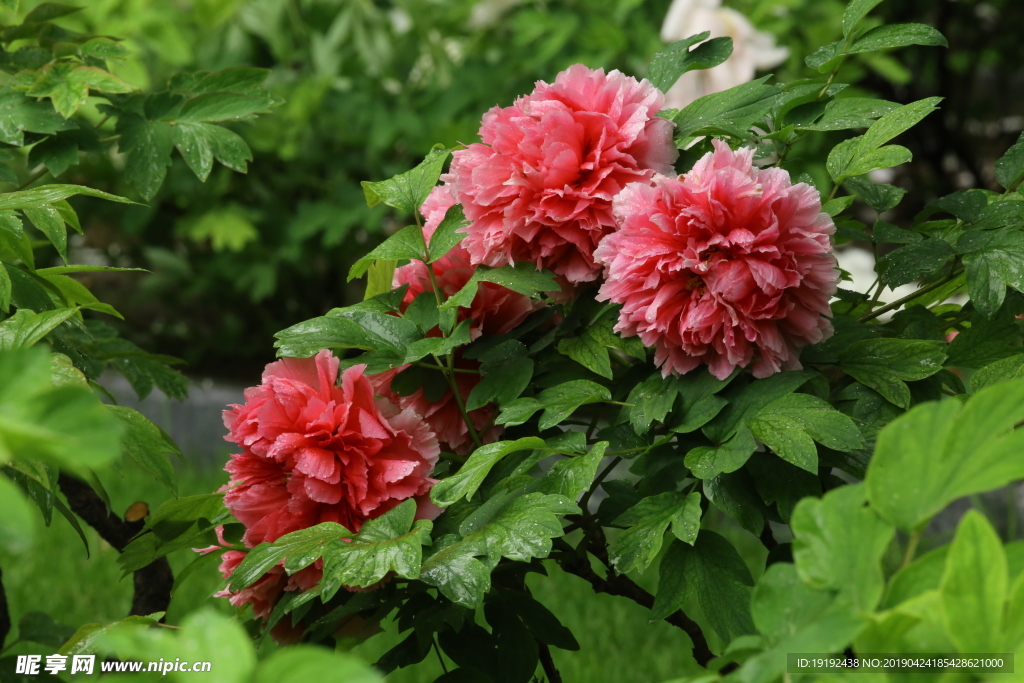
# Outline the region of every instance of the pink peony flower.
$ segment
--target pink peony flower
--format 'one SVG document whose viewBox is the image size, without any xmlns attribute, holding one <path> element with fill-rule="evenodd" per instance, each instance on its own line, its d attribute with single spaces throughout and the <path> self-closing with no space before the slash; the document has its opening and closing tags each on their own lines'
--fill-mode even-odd
<svg viewBox="0 0 1024 683">
<path fill-rule="evenodd" d="M 507 108 L 494 107 L 484 116 L 480 130 L 481 141 L 454 153 L 449 174 L 444 177 L 470 222 L 463 242 L 473 264 L 497 266 L 524 260 L 549 269 L 572 284 L 595 280 L 600 271 L 592 255 L 600 240 L 615 229 L 611 200 L 630 182 L 649 182 L 655 172 L 670 174 L 678 153 L 672 141 L 672 123 L 655 116 L 663 105 L 663 94 L 645 80 L 640 82 L 617 71 L 592 70 L 578 63 L 558 75 L 553 85 L 538 81 L 536 89 Z"/>
<path fill-rule="evenodd" d="M 416 498 L 423 517 L 436 513 L 427 495 L 435 480 L 428 478 L 440 454 L 437 440 L 418 414 L 410 410 L 399 410 L 383 399 L 376 399 L 371 384 L 363 372 L 365 366 L 352 366 L 341 375 L 341 386 L 335 386 L 340 362 L 326 349 L 310 359 L 284 359 L 267 365 L 261 385 L 245 390 L 245 405 L 235 405 L 223 413 L 229 434 L 225 439 L 243 446 L 243 452 L 233 455 L 225 469 L 233 475 L 225 489 L 225 504 L 247 529 L 242 541 L 249 547 L 278 539 L 281 535 L 328 521 L 337 522 L 356 533 L 365 520 L 377 517 L 409 498 Z"/>
<path fill-rule="evenodd" d="M 228 598 L 231 604 L 238 607 L 248 604 L 252 605 L 255 616 L 267 620 L 283 592 L 306 591 L 317 585 L 322 578 L 322 560 L 317 560 L 314 564 L 301 570 L 290 576 L 284 570 L 283 561 L 271 568 L 257 581 L 248 587 L 234 592 L 227 588 L 214 594 L 215 597 Z M 242 551 L 230 550 L 223 554 L 219 568 L 223 578 L 229 579 L 248 553 Z"/>
<path fill-rule="evenodd" d="M 391 389 L 391 381 L 406 365 L 371 377 L 378 395 L 382 396 L 403 410 L 411 410 L 423 416 L 423 420 L 436 435 L 444 450 L 460 455 L 468 455 L 475 446 L 450 388 L 446 390 L 439 400 L 433 402 L 427 399 L 422 388 L 407 396 L 400 396 Z M 503 431 L 503 426 L 490 424 L 498 409 L 490 403 L 480 408 L 470 411 L 468 415 L 484 444 L 498 441 Z M 477 373 L 456 372 L 456 382 L 464 404 L 472 390 L 482 379 Z M 456 358 L 456 368 L 474 370 L 479 369 L 479 362 Z"/>
<path fill-rule="evenodd" d="M 458 322 L 468 318 L 472 320 L 471 338 L 475 340 L 482 334 L 502 334 L 509 331 L 521 323 L 529 314 L 544 304 L 494 283 L 484 282 L 479 285 L 476 296 L 468 308 L 458 308 Z M 430 266 L 440 288 L 446 297 L 450 297 L 462 289 L 476 270 L 462 244 L 457 244 L 443 257 Z M 420 293 L 434 291 L 427 267 L 422 261 L 413 261 L 395 270 L 392 287 L 397 288 L 405 284 L 409 284 L 401 306 L 402 313 Z M 456 203 L 447 185 L 434 188 L 420 209 L 427 220 L 422 230 L 428 246 L 435 231 L 448 209 Z"/>
<path fill-rule="evenodd" d="M 638 335 L 646 345 L 656 347 L 655 361 L 665 373 L 686 373 L 705 362 L 713 375 L 723 380 L 736 368 L 752 364 L 754 377 L 765 377 L 782 370 L 799 369 L 798 350 L 832 335 L 828 299 L 835 292 L 839 276 L 829 237 L 836 229 L 829 215 L 822 213 L 819 193 L 804 182 L 793 185 L 786 170 L 753 168 L 751 150 L 732 151 L 724 142 L 714 140 L 714 150 L 697 162 L 692 171 L 680 179 L 656 177 L 654 187 L 639 183 L 628 186 L 615 200 L 614 209 L 621 229 L 603 240 L 594 257 L 606 266 L 607 279 L 597 298 L 623 304 L 616 330 L 627 336 Z"/>
</svg>

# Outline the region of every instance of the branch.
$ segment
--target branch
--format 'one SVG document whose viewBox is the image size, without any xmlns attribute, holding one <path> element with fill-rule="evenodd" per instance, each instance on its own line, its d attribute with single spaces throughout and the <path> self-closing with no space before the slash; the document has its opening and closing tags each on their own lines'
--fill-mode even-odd
<svg viewBox="0 0 1024 683">
<path fill-rule="evenodd" d="M 128 522 L 113 514 L 108 512 L 102 500 L 90 486 L 78 478 L 62 472 L 59 476 L 58 483 L 68 502 L 70 509 L 97 531 L 99 535 L 119 552 L 123 552 L 128 543 L 144 526 L 144 521 Z M 167 610 L 170 600 L 170 591 L 173 585 L 173 575 L 166 556 L 155 560 L 149 565 L 134 572 L 134 595 L 129 615 L 146 615 Z"/>
<path fill-rule="evenodd" d="M 535 639 L 538 647 L 538 653 L 541 665 L 547 679 L 547 683 L 563 683 L 561 676 L 555 665 L 548 644 L 538 639 Z"/>
<path fill-rule="evenodd" d="M 582 557 L 565 557 L 557 561 L 562 569 L 589 582 L 597 593 L 604 593 L 629 598 L 641 606 L 651 609 L 654 604 L 654 596 L 632 581 L 628 576 L 616 574 L 609 568 L 607 578 L 603 578 L 593 570 L 586 555 Z M 693 643 L 693 655 L 698 664 L 706 667 L 713 656 L 699 625 L 691 619 L 680 609 L 665 618 L 668 623 L 685 631 Z"/>
<path fill-rule="evenodd" d="M 5 590 L 2 581 L 2 571 L 0 571 L 0 650 L 2 650 L 7 637 L 10 631 L 12 625 Z"/>
</svg>

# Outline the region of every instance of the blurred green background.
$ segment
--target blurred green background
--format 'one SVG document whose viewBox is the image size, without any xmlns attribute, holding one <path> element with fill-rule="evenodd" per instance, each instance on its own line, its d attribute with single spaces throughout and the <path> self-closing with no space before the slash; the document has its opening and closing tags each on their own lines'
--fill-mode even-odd
<svg viewBox="0 0 1024 683">
<path fill-rule="evenodd" d="M 218 167 L 204 185 L 176 157 L 162 190 L 149 205 L 127 207 L 91 200 L 80 205 L 86 235 L 75 243 L 74 261 L 149 268 L 153 275 L 91 275 L 88 285 L 126 314 L 120 332 L 148 350 L 183 357 L 189 373 L 251 382 L 273 355 L 272 333 L 361 297 L 362 282 L 346 283 L 347 266 L 405 219 L 365 207 L 359 181 L 384 178 L 409 168 L 435 143 L 473 142 L 483 112 L 529 91 L 536 79 L 552 80 L 558 71 L 577 61 L 642 76 L 652 55 L 662 47 L 659 31 L 671 0 L 90 0 L 83 11 L 58 21 L 68 28 L 124 38 L 134 55 L 114 70 L 132 85 L 156 91 L 174 71 L 248 65 L 271 69 L 267 86 L 286 103 L 252 123 L 235 126 L 256 153 L 246 176 Z M 1024 25 L 1024 4 L 1013 0 L 889 0 L 878 9 L 889 20 L 933 23 L 949 37 L 950 49 L 910 48 L 895 54 L 849 60 L 840 79 L 901 103 L 936 94 L 945 96 L 943 114 L 930 117 L 907 137 L 918 161 L 898 184 L 918 189 L 920 201 L 975 183 L 990 184 L 987 168 L 1023 127 L 1024 44 L 1003 27 Z M 726 0 L 791 51 L 788 60 L 774 71 L 782 81 L 812 76 L 801 61 L 811 50 L 838 37 L 844 3 L 837 0 Z M 118 177 L 119 157 L 91 155 L 59 178 L 137 197 Z M 795 170 L 821 177 L 824 152 L 836 141 L 818 135 L 790 155 Z M 39 2 L 24 0 L 22 13 Z"/>
</svg>

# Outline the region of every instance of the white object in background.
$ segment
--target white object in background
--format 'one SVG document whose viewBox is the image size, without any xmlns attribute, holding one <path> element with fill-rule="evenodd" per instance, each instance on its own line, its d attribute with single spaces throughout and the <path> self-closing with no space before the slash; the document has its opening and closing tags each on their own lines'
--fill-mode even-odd
<svg viewBox="0 0 1024 683">
<path fill-rule="evenodd" d="M 870 293 L 869 288 L 876 282 L 875 261 L 873 254 L 864 248 L 848 246 L 835 251 L 839 267 L 850 273 L 853 282 L 840 282 L 840 288 L 864 293 Z M 895 290 L 885 287 L 879 297 L 879 301 L 883 303 L 890 303 L 913 293 L 920 287 L 916 282 L 898 286 Z M 892 314 L 882 315 L 882 320 L 887 320 Z"/>
<path fill-rule="evenodd" d="M 721 0 L 674 0 L 665 18 L 661 32 L 662 41 L 669 43 L 709 30 L 710 38 L 729 37 L 733 39 L 733 53 L 723 64 L 710 69 L 692 71 L 683 75 L 666 94 L 666 108 L 682 108 L 700 97 L 740 85 L 753 79 L 757 70 L 768 69 L 780 64 L 788 57 L 789 49 L 775 45 L 775 36 L 756 29 L 744 15 L 733 9 L 721 6 Z"/>
</svg>

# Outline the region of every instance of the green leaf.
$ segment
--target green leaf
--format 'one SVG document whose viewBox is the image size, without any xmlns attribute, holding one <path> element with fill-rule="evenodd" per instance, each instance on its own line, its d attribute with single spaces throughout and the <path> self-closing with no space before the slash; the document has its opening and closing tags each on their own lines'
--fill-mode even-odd
<svg viewBox="0 0 1024 683">
<path fill-rule="evenodd" d="M 995 164 L 995 176 L 1000 185 L 1009 190 L 1017 186 L 1024 177 L 1024 133 L 1022 133 L 1015 144 L 1010 147 L 1007 151 Z"/>
<path fill-rule="evenodd" d="M 514 441 L 505 441 L 488 444 L 477 448 L 470 456 L 457 473 L 438 482 L 431 491 L 431 499 L 440 507 L 447 507 L 464 497 L 468 500 L 477 490 L 493 466 L 504 457 L 517 451 L 538 449 L 547 447 L 545 441 L 538 437 L 525 437 Z"/>
<path fill-rule="evenodd" d="M 756 438 L 764 443 L 783 459 L 816 475 L 818 465 L 817 450 L 811 439 L 833 449 L 848 452 L 863 447 L 863 439 L 856 425 L 850 418 L 836 410 L 824 400 L 807 394 L 790 394 L 775 401 L 764 408 L 750 424 L 750 428 Z"/>
<path fill-rule="evenodd" d="M 430 238 L 429 251 L 429 263 L 433 263 L 442 258 L 457 244 L 461 241 L 464 235 L 460 230 L 469 223 L 465 217 L 461 205 L 454 205 L 448 209 L 444 217 Z"/>
<path fill-rule="evenodd" d="M 842 176 L 861 176 L 876 170 L 889 168 L 912 161 L 912 153 L 904 147 L 897 145 L 888 145 L 869 151 L 857 157 L 843 170 Z"/>
<path fill-rule="evenodd" d="M 929 97 L 900 107 L 884 115 L 875 122 L 860 139 L 857 157 L 862 156 L 884 144 L 915 125 L 929 114 L 938 109 L 938 104 L 944 98 L 938 97 Z"/>
<path fill-rule="evenodd" d="M 385 293 L 391 292 L 394 274 L 397 266 L 397 260 L 389 259 L 380 259 L 372 262 L 367 271 L 367 284 L 364 296 L 364 301 Z"/>
<path fill-rule="evenodd" d="M 367 350 L 385 351 L 395 354 L 399 359 L 404 356 L 409 344 L 421 338 L 421 334 L 413 322 L 397 317 L 374 311 L 358 310 L 342 310 L 336 314 L 312 319 L 288 328 L 276 334 L 279 354 L 288 357 L 308 357 L 325 348 L 359 348 Z"/>
<path fill-rule="evenodd" d="M 971 509 L 961 520 L 947 556 L 945 570 L 939 587 L 946 633 L 960 653 L 997 652 L 1002 644 L 1002 627 L 1004 608 L 1009 583 L 1006 557 L 999 536 L 982 514 Z"/>
<path fill-rule="evenodd" d="M 23 209 L 23 212 L 36 228 L 40 230 L 54 246 L 64 262 L 66 263 L 67 235 L 63 219 L 58 211 L 49 205 L 43 207 Z"/>
<path fill-rule="evenodd" d="M 668 527 L 678 519 L 682 520 L 687 510 L 687 496 L 674 490 L 653 496 L 645 498 L 619 516 L 614 523 L 618 526 L 626 527 L 612 543 L 609 548 L 609 558 L 617 570 L 622 573 L 633 571 L 643 572 L 654 561 L 662 546 L 663 538 Z"/>
<path fill-rule="evenodd" d="M 872 208 L 879 212 L 887 211 L 898 205 L 906 193 L 905 189 L 886 184 L 876 184 L 867 178 L 856 177 L 845 180 L 844 185 L 856 194 Z M 901 230 L 902 233 L 908 233 L 915 236 L 920 235 L 906 230 Z M 875 235 L 878 239 L 877 226 L 883 222 L 876 222 Z"/>
<path fill-rule="evenodd" d="M 431 522 L 423 519 L 414 522 L 417 506 L 414 500 L 408 499 L 380 517 L 366 521 L 358 533 L 347 541 L 334 540 L 324 552 L 324 572 L 321 595 L 324 601 L 330 600 L 342 586 L 369 586 L 381 580 L 390 572 L 400 577 L 414 579 L 419 578 L 422 561 L 422 545 L 430 543 Z"/>
<path fill-rule="evenodd" d="M 75 129 L 75 124 L 66 120 L 56 112 L 50 104 L 29 99 L 21 93 L 12 91 L 9 86 L 0 88 L 0 141 L 16 147 L 24 146 L 24 131 L 51 135 L 61 131 Z"/>
<path fill-rule="evenodd" d="M 924 403 L 894 420 L 879 433 L 875 453 L 865 478 L 869 500 L 880 515 L 904 531 L 913 531 L 956 498 L 997 488 L 1024 476 L 1024 460 L 1016 455 L 1024 451 L 1024 431 L 1012 429 L 1024 419 L 1024 380 L 1013 380 L 983 389 L 962 405 L 956 400 Z"/>
<path fill-rule="evenodd" d="M 127 407 L 111 405 L 107 408 L 119 419 L 124 430 L 122 437 L 122 452 L 158 481 L 169 489 L 173 495 L 177 496 L 177 485 L 176 476 L 168 454 L 174 454 L 181 457 L 181 453 L 178 448 L 162 430 L 136 410 Z"/>
<path fill-rule="evenodd" d="M 174 144 L 190 168 L 201 181 L 205 182 L 211 172 L 214 158 L 213 143 L 212 137 L 207 129 L 211 124 L 195 123 L 182 121 L 172 128 L 172 136 Z"/>
<path fill-rule="evenodd" d="M 876 119 L 898 108 L 897 104 L 883 100 L 872 98 L 849 97 L 831 101 L 826 106 L 823 115 L 813 123 L 800 124 L 795 127 L 800 130 L 819 131 L 834 131 L 870 127 Z"/>
<path fill-rule="evenodd" d="M 756 536 L 762 534 L 766 507 L 760 499 L 753 479 L 746 470 L 741 469 L 735 472 L 721 474 L 712 479 L 703 479 L 703 492 L 707 499 L 743 527 Z"/>
<path fill-rule="evenodd" d="M 668 414 L 672 409 L 680 389 L 681 383 L 673 377 L 663 378 L 660 372 L 656 372 L 642 382 L 635 385 L 627 397 L 626 402 L 632 404 L 629 413 L 630 423 L 637 435 L 647 434 L 653 422 L 663 422 Z"/>
<path fill-rule="evenodd" d="M 791 393 L 817 375 L 817 373 L 806 371 L 792 371 L 779 373 L 767 378 L 754 381 L 747 385 L 733 385 L 727 393 L 728 406 L 722 409 L 715 418 L 704 427 L 704 433 L 713 443 L 722 443 L 737 430 L 748 423 L 758 415 L 764 407 L 785 395 Z M 716 380 L 712 386 L 717 385 L 720 389 L 725 383 Z"/>
<path fill-rule="evenodd" d="M 570 499 L 575 500 L 585 491 L 589 488 L 594 479 L 599 466 L 609 445 L 608 441 L 601 441 L 594 445 L 585 455 L 565 458 L 556 462 L 545 475 L 542 481 L 541 491 L 563 495 Z"/>
<path fill-rule="evenodd" d="M 128 199 L 83 186 L 59 184 L 50 184 L 27 190 L 0 194 L 0 211 L 15 209 L 27 209 L 36 208 L 55 203 L 76 195 L 86 195 L 122 203 L 133 203 Z"/>
<path fill-rule="evenodd" d="M 1007 285 L 1024 292 L 1024 234 L 1016 230 L 999 230 L 995 231 L 973 231 L 962 235 L 957 241 L 957 249 L 962 253 L 967 279 L 968 294 L 975 305 L 986 317 L 992 318 L 1001 307 L 1005 297 Z"/>
<path fill-rule="evenodd" d="M 131 52 L 113 39 L 104 37 L 94 37 L 79 45 L 79 49 L 84 57 L 92 57 L 103 60 L 119 60 L 130 56 Z"/>
<path fill-rule="evenodd" d="M 28 97 L 50 98 L 56 111 L 66 119 L 71 117 L 79 108 L 87 102 L 89 91 L 88 85 L 82 81 L 72 78 L 71 73 L 75 68 L 73 64 L 68 62 L 52 62 L 39 70 L 35 81 L 26 92 Z"/>
<path fill-rule="evenodd" d="M 766 76 L 726 90 L 701 97 L 678 112 L 674 118 L 676 125 L 676 139 L 684 139 L 696 135 L 722 133 L 741 137 L 745 137 L 749 128 L 765 116 L 773 105 L 775 96 L 780 92 L 778 86 L 765 85 L 765 81 L 771 76 Z"/>
<path fill-rule="evenodd" d="M 374 261 L 381 259 L 394 260 L 413 259 L 424 260 L 427 249 L 421 227 L 410 224 L 389 237 L 365 256 L 359 259 L 350 270 L 347 279 L 350 281 L 363 275 Z"/>
<path fill-rule="evenodd" d="M 74 472 L 82 472 L 105 465 L 115 459 L 119 452 L 120 426 L 89 389 L 78 386 L 54 387 L 51 382 L 51 366 L 49 353 L 39 348 L 0 352 L 0 460 L 7 460 L 15 453 L 22 458 L 41 458 Z"/>
<path fill-rule="evenodd" d="M 798 572 L 802 579 L 815 588 L 836 591 L 858 611 L 870 612 L 877 606 L 886 584 L 882 568 L 882 558 L 895 533 L 894 527 L 879 517 L 872 508 L 865 506 L 866 491 L 862 484 L 840 487 L 830 492 L 823 499 L 806 498 L 796 507 L 790 519 L 794 535 L 793 554 Z"/>
<path fill-rule="evenodd" d="M 686 454 L 684 463 L 694 476 L 701 479 L 710 479 L 721 473 L 734 472 L 743 466 L 756 449 L 757 445 L 750 429 L 742 427 L 719 446 L 700 446 L 692 449 Z"/>
<path fill-rule="evenodd" d="M 732 38 L 718 38 L 707 40 L 711 33 L 705 32 L 674 42 L 655 55 L 648 71 L 647 77 L 651 84 L 663 92 L 669 90 L 684 73 L 697 69 L 708 69 L 723 63 L 733 52 Z M 700 43 L 697 47 L 690 51 L 690 46 Z"/>
<path fill-rule="evenodd" d="M 752 579 L 745 563 L 731 543 L 713 531 L 705 530 L 692 547 L 675 540 L 661 562 L 659 588 L 652 611 L 652 619 L 664 618 L 677 610 L 690 598 L 695 598 L 715 632 L 726 642 L 742 635 L 756 633 L 750 610 L 750 602 Z"/>
<path fill-rule="evenodd" d="M 464 287 L 444 303 L 440 308 L 444 310 L 460 307 L 469 308 L 476 295 L 479 282 L 492 282 L 528 296 L 535 296 L 537 292 L 554 291 L 560 289 L 552 277 L 544 272 L 538 271 L 532 263 L 521 262 L 511 266 L 507 265 L 496 268 L 490 268 L 486 266 L 478 266 L 473 275 Z"/>
<path fill-rule="evenodd" d="M 978 392 L 985 387 L 1007 381 L 1024 378 L 1024 354 L 1019 354 L 995 362 L 980 369 L 971 376 L 971 387 L 974 392 Z"/>
<path fill-rule="evenodd" d="M 702 496 L 698 491 L 688 494 L 681 514 L 672 521 L 671 530 L 674 536 L 681 541 L 693 545 L 699 532 L 702 514 L 701 502 Z"/>
<path fill-rule="evenodd" d="M 562 495 L 534 492 L 523 495 L 515 495 L 508 504 L 497 509 L 491 517 L 470 518 L 460 526 L 460 531 L 465 537 L 463 542 L 476 548 L 477 554 L 485 555 L 493 566 L 501 556 L 524 562 L 536 557 L 545 557 L 551 553 L 552 538 L 564 535 L 559 517 L 568 514 L 579 514 L 580 509 L 568 499 Z"/>
<path fill-rule="evenodd" d="M 78 308 L 65 308 L 35 313 L 30 310 L 21 308 L 13 316 L 0 323 L 0 350 L 10 350 L 30 347 L 41 341 L 44 337 L 78 312 Z"/>
<path fill-rule="evenodd" d="M 371 208 L 381 202 L 405 212 L 412 214 L 416 212 L 437 183 L 444 164 L 452 150 L 438 144 L 433 147 L 422 162 L 413 169 L 388 180 L 375 182 L 365 181 L 361 182 L 367 203 Z"/>
<path fill-rule="evenodd" d="M 324 522 L 317 525 L 283 535 L 272 543 L 261 543 L 247 553 L 243 560 L 231 575 L 230 586 L 231 591 L 238 591 L 251 585 L 260 579 L 268 570 L 284 560 L 291 572 L 296 572 L 310 565 L 323 555 L 328 545 L 340 538 L 352 538 L 352 533 L 343 526 L 333 522 Z M 367 526 L 373 521 L 379 521 L 398 508 L 396 508 L 377 520 L 367 521 Z"/>
<path fill-rule="evenodd" d="M 70 81 L 83 84 L 94 90 L 106 93 L 128 93 L 134 90 L 132 86 L 110 73 L 100 68 L 89 66 L 77 66 L 67 76 Z"/>
<path fill-rule="evenodd" d="M 153 531 L 158 538 L 165 542 L 176 539 L 186 532 L 198 521 L 202 527 L 211 527 L 223 520 L 229 514 L 223 502 L 224 493 L 211 493 L 188 496 L 167 500 L 159 506 L 146 518 L 144 529 Z"/>
<path fill-rule="evenodd" d="M 882 0 L 851 0 L 844 13 L 842 24 L 844 38 L 848 38 L 855 28 L 860 22 L 873 8 L 879 4 Z"/>
<path fill-rule="evenodd" d="M 147 201 L 154 197 L 162 184 L 171 161 L 171 156 L 174 146 L 174 141 L 171 124 L 165 121 L 148 121 L 136 114 L 125 114 L 118 118 L 116 130 L 119 136 L 118 145 L 119 151 L 126 156 L 125 177 Z"/>
<path fill-rule="evenodd" d="M 881 25 L 868 31 L 858 38 L 849 49 L 849 54 L 854 54 L 879 50 L 903 47 L 911 45 L 938 46 L 948 46 L 947 41 L 939 31 L 929 25 L 914 23 L 903 24 Z"/>
<path fill-rule="evenodd" d="M 474 410 L 492 402 L 502 407 L 519 397 L 529 384 L 534 372 L 534 361 L 530 358 L 526 346 L 517 340 L 507 340 L 479 357 L 481 380 L 471 391 L 466 401 L 466 409 Z"/>
<path fill-rule="evenodd" d="M 946 241 L 939 239 L 927 239 L 903 246 L 889 253 L 880 260 L 878 268 L 885 282 L 892 288 L 911 282 L 921 276 L 936 271 L 956 255 L 952 248 Z"/>
<path fill-rule="evenodd" d="M 180 121 L 195 122 L 218 122 L 245 119 L 261 113 L 268 113 L 276 103 L 275 99 L 269 95 L 232 92 L 225 91 L 200 94 L 185 101 L 178 117 Z"/>
<path fill-rule="evenodd" d="M 559 341 L 557 349 L 561 353 L 567 356 L 581 365 L 599 375 L 611 379 L 613 375 L 609 355 L 607 348 L 591 335 L 588 330 L 580 336 L 563 339 Z"/>
<path fill-rule="evenodd" d="M 374 668 L 364 663 L 356 656 L 342 652 L 330 651 L 320 647 L 309 645 L 293 645 L 285 649 L 277 650 L 261 664 L 252 683 L 304 683 L 333 680 L 348 683 L 383 683 L 384 679 Z"/>
<path fill-rule="evenodd" d="M 12 292 L 12 283 L 5 266 L 0 263 L 0 309 L 5 313 L 9 312 L 10 308 Z"/>
<path fill-rule="evenodd" d="M 0 473 L 0 549 L 13 555 L 20 555 L 28 551 L 33 543 L 36 520 L 32 506 L 19 487 Z M 4 460 L 3 444 L 0 442 L 0 461 Z M 0 439 L 2 439 L 2 426 L 0 426 Z"/>
<path fill-rule="evenodd" d="M 18 639 L 22 641 L 29 641 L 45 645 L 55 650 L 60 647 L 75 634 L 75 628 L 57 623 L 47 614 L 36 611 L 24 613 L 18 620 Z"/>
<path fill-rule="evenodd" d="M 443 595 L 457 604 L 473 609 L 482 605 L 484 597 L 490 589 L 490 569 L 475 557 L 480 550 L 471 543 L 459 542 L 458 536 L 452 534 L 435 541 L 436 551 L 425 560 L 421 568 L 420 580 L 427 584 L 438 588 Z"/>
<path fill-rule="evenodd" d="M 901 339 L 867 339 L 852 343 L 840 352 L 839 361 L 840 368 L 859 381 L 877 391 L 889 401 L 902 408 L 909 408 L 911 399 L 910 391 L 904 382 L 924 379 L 938 372 L 946 358 L 939 346 L 931 342 Z"/>
<path fill-rule="evenodd" d="M 582 405 L 611 400 L 610 391 L 605 387 L 589 380 L 573 380 L 546 389 L 539 394 L 536 399 L 544 408 L 539 424 L 541 430 L 547 429 L 560 423 Z"/>
<path fill-rule="evenodd" d="M 131 617 L 95 637 L 102 652 L 117 655 L 123 660 L 153 660 L 162 659 L 169 662 L 178 659 L 189 662 L 210 662 L 218 683 L 248 683 L 252 681 L 256 660 L 254 649 L 249 637 L 238 620 L 207 608 L 187 615 L 176 630 L 150 627 L 157 620 Z"/>
</svg>

